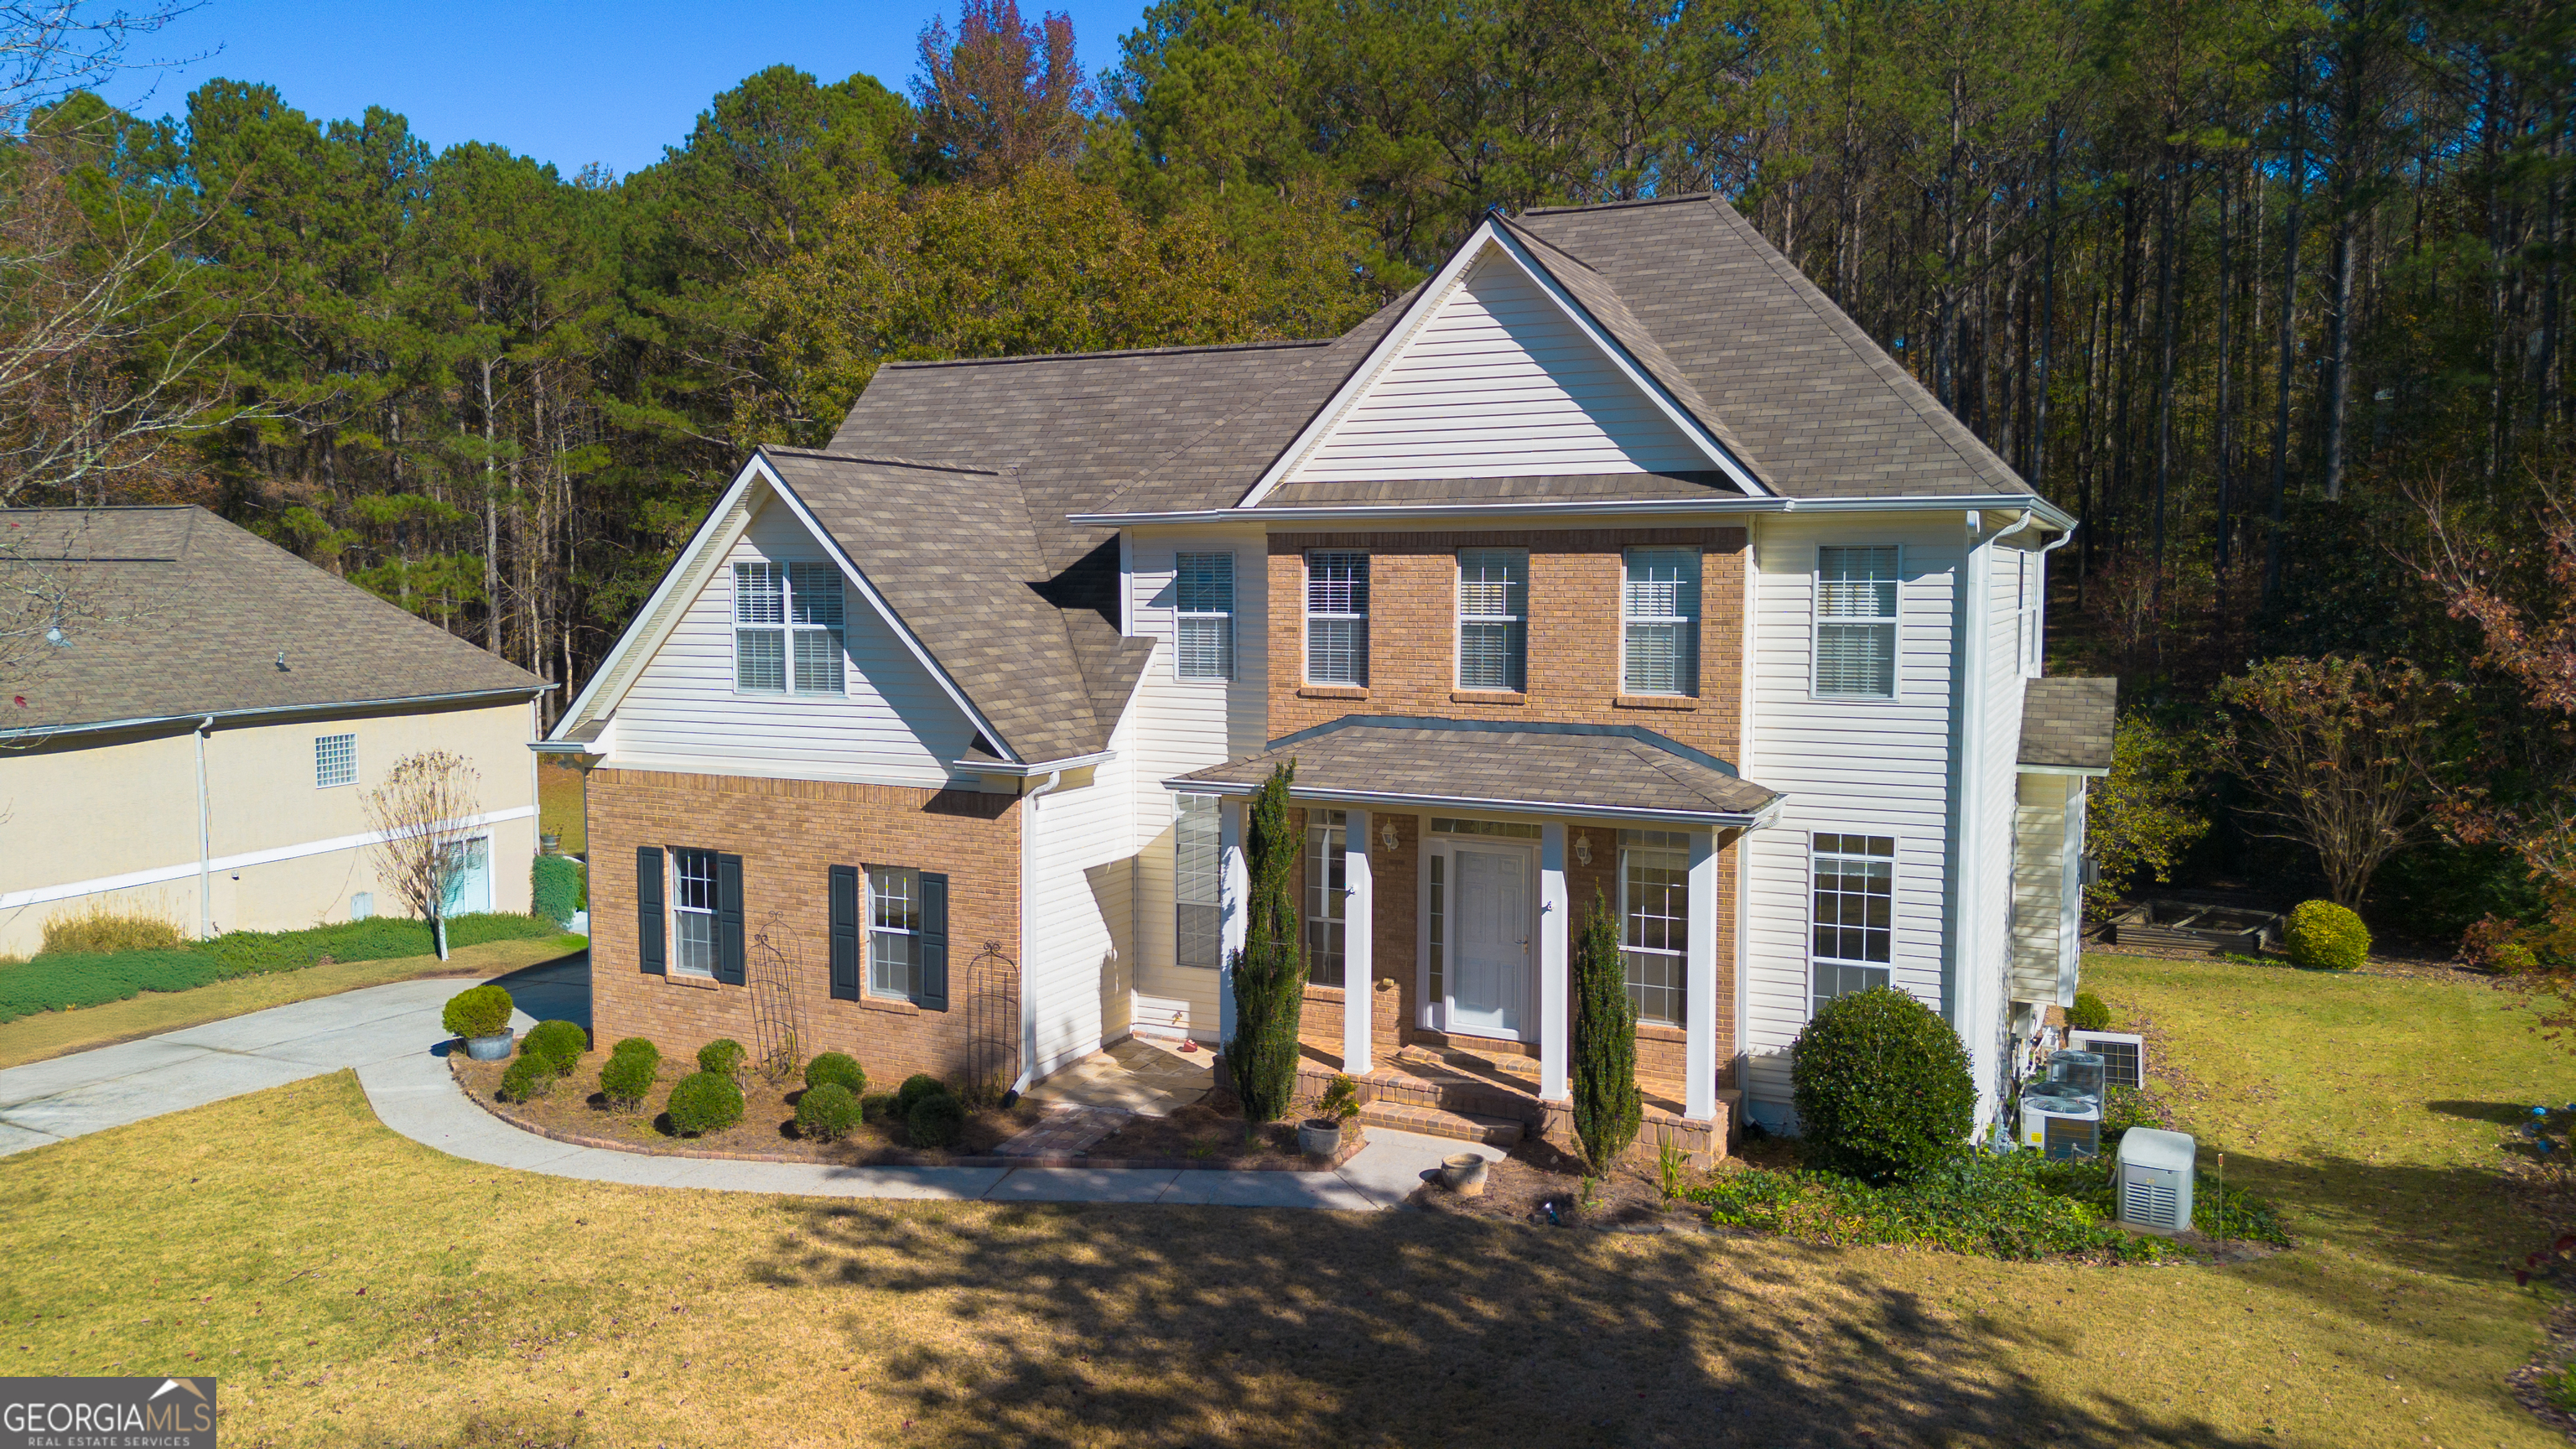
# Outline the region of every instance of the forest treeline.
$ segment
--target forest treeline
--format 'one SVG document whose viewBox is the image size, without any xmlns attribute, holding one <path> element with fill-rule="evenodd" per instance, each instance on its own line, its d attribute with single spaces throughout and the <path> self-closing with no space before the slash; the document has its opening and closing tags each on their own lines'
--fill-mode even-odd
<svg viewBox="0 0 2576 1449">
<path fill-rule="evenodd" d="M 207 83 L 169 118 L 122 115 L 82 92 L 22 115 L 12 133 L 9 327 L 126 257 L 143 322 L 103 329 L 12 407 L 0 481 L 17 503 L 191 498 L 546 676 L 578 685 L 751 445 L 820 442 L 883 360 L 1331 335 L 1420 279 L 1488 210 L 1713 190 L 1729 199 L 2003 458 L 2085 523 L 2061 570 L 2068 650 L 2122 676 L 2132 701 L 2197 709 L 2226 674 L 2270 656 L 2401 655 L 2474 694 L 2485 719 L 2560 727 L 2508 673 L 2481 670 L 2482 624 L 2426 562 L 2435 546 L 2543 610 L 2554 578 L 2542 520 L 2571 483 L 2567 336 L 2576 9 L 2554 0 L 1747 0 L 1720 7 L 1607 0 L 1165 0 L 1149 9 L 1105 77 L 1075 67 L 1070 22 L 971 0 L 923 33 L 917 71 L 899 91 L 865 75 L 823 81 L 784 61 L 724 93 L 644 171 L 569 174 L 481 143 L 432 152 L 390 111 L 326 121 L 254 80 Z M 2522 758 L 2517 790 L 2559 789 Z"/>
</svg>

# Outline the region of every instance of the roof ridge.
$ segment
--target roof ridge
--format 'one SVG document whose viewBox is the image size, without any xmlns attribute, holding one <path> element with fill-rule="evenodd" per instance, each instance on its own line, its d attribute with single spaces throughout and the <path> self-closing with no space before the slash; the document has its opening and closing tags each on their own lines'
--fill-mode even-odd
<svg viewBox="0 0 2576 1449">
<path fill-rule="evenodd" d="M 758 451 L 765 453 L 922 470 L 979 474 L 1004 477 L 1003 470 L 974 464 L 935 462 L 902 458 L 889 455 L 843 453 L 824 449 L 799 448 L 780 445 L 760 445 Z"/>
<path fill-rule="evenodd" d="M 1715 190 L 1664 196 L 1636 198 L 1605 202 L 1526 208 L 1519 215 L 1536 215 L 1604 211 L 1717 199 Z"/>
<path fill-rule="evenodd" d="M 1191 345 L 1040 354 L 1027 354 L 1002 357 L 899 360 L 880 363 L 880 369 L 919 369 L 1152 356 L 1273 349 L 1329 347 L 1340 338 L 1288 339 L 1220 344 Z"/>
<path fill-rule="evenodd" d="M 1521 225 L 1509 217 L 1496 218 L 1517 238 L 1544 248 L 1584 269 L 1595 276 L 1607 278 L 1599 269 L 1562 246 Z"/>
</svg>

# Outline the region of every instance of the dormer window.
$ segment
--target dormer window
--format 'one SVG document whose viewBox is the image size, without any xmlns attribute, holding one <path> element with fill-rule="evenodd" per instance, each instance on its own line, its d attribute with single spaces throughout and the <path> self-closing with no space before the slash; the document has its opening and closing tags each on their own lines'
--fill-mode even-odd
<svg viewBox="0 0 2576 1449">
<path fill-rule="evenodd" d="M 844 599 L 841 574 L 833 565 L 753 562 L 733 565 L 736 686 L 742 692 L 790 692 L 814 694 L 845 693 Z"/>
</svg>

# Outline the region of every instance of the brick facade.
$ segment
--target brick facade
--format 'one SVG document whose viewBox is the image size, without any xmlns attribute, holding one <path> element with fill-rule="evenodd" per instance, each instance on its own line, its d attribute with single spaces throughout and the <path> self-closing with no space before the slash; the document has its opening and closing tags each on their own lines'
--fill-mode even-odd
<svg viewBox="0 0 2576 1449">
<path fill-rule="evenodd" d="M 588 777 L 587 814 L 591 862 L 593 1035 L 602 1043 L 638 1035 L 683 1058 L 718 1036 L 757 1043 L 752 990 L 767 972 L 788 983 L 802 1024 L 801 1052 L 846 1051 L 861 1061 L 873 1089 L 889 1090 L 909 1074 L 926 1071 L 958 1084 L 969 1072 L 971 1032 L 1006 1033 L 1016 1053 L 1020 900 L 1020 811 L 1011 795 L 747 777 L 597 769 Z M 830 998 L 827 872 L 834 864 L 902 866 L 946 873 L 950 878 L 948 1011 L 925 1011 L 906 1001 Z M 643 846 L 709 848 L 742 856 L 748 986 L 645 974 L 637 968 L 636 850 Z"/>
</svg>

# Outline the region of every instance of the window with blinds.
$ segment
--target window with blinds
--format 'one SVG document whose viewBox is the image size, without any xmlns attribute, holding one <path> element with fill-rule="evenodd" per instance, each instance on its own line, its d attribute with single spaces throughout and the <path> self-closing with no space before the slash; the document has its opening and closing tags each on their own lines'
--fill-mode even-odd
<svg viewBox="0 0 2576 1449">
<path fill-rule="evenodd" d="M 1458 555 L 1458 688 L 1470 690 L 1522 691 L 1525 685 L 1528 561 L 1526 549 L 1462 549 Z"/>
<path fill-rule="evenodd" d="M 1176 554 L 1175 583 L 1175 665 L 1178 678 L 1186 680 L 1231 680 L 1234 670 L 1234 557 L 1232 553 L 1183 553 Z"/>
<path fill-rule="evenodd" d="M 1899 550 L 1896 546 L 1847 547 L 1828 546 L 1819 548 L 1814 653 L 1814 693 L 1820 697 L 1891 698 L 1895 695 Z"/>
<path fill-rule="evenodd" d="M 735 646 L 737 689 L 752 692 L 846 693 L 844 595 L 841 575 L 834 565 L 748 562 L 733 565 Z"/>
<path fill-rule="evenodd" d="M 1817 1008 L 1840 996 L 1891 982 L 1894 838 L 1820 833 L 1812 841 L 1812 1005 Z"/>
<path fill-rule="evenodd" d="M 1698 551 L 1684 548 L 1640 548 L 1626 551 L 1623 597 L 1623 646 L 1622 691 L 1628 694 L 1690 696 L 1697 692 L 1696 663 L 1700 588 Z"/>
<path fill-rule="evenodd" d="M 1213 795 L 1179 795 L 1175 797 L 1175 833 L 1176 963 L 1181 966 L 1213 969 L 1222 966 L 1221 894 L 1222 860 L 1219 799 Z"/>
<path fill-rule="evenodd" d="M 1307 554 L 1306 599 L 1307 681 L 1315 684 L 1364 685 L 1367 681 L 1368 649 L 1368 554 L 1358 551 L 1318 551 Z"/>
</svg>

